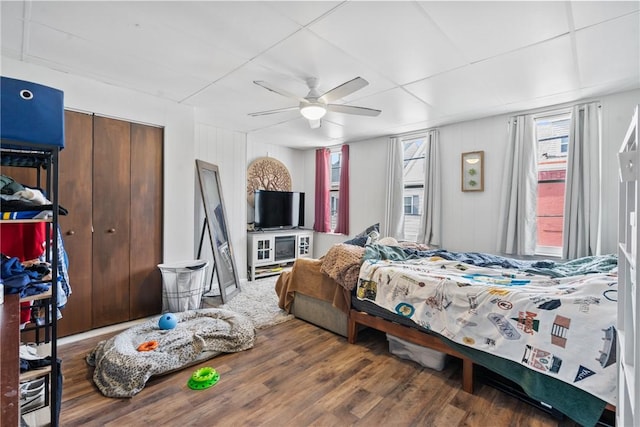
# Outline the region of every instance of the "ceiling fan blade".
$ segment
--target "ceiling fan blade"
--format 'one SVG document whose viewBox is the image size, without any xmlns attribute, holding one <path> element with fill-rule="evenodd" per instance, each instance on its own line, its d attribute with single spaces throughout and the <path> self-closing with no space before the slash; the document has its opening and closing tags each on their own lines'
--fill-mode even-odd
<svg viewBox="0 0 640 427">
<path fill-rule="evenodd" d="M 258 112 L 250 113 L 248 115 L 253 117 L 267 115 L 279 113 L 289 111 L 299 110 L 299 106 L 292 106 L 294 107 L 289 107 L 277 109 Z"/>
<path fill-rule="evenodd" d="M 262 81 L 254 81 L 255 84 L 260 86 L 270 91 L 280 95 L 283 96 L 294 99 L 301 102 L 305 102 L 307 101 L 303 98 L 297 95 L 291 93 L 283 89 L 277 88 L 266 82 Z"/>
<path fill-rule="evenodd" d="M 316 119 L 318 120 L 308 120 L 311 129 L 316 129 L 321 127 L 321 119 Z"/>
<path fill-rule="evenodd" d="M 322 101 L 328 103 L 342 98 L 370 84 L 364 79 L 360 77 L 357 77 L 336 87 L 328 91 L 319 97 Z"/>
<path fill-rule="evenodd" d="M 381 110 L 374 109 L 362 107 L 353 106 L 336 104 L 330 104 L 326 106 L 328 111 L 340 113 L 349 114 L 368 116 L 374 117 L 379 115 L 381 112 Z"/>
</svg>

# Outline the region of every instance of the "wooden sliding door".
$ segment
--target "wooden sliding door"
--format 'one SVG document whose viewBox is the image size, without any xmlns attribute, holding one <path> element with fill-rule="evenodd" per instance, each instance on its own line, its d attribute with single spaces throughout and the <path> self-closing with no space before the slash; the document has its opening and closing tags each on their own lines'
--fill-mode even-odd
<svg viewBox="0 0 640 427">
<path fill-rule="evenodd" d="M 93 114 L 65 111 L 65 147 L 60 154 L 59 190 L 60 194 L 59 201 L 60 205 L 68 210 L 68 214 L 59 216 L 60 229 L 69 261 L 68 271 L 72 294 L 62 312 L 63 317 L 58 322 L 58 336 L 65 336 L 86 331 L 92 328 L 92 218 L 93 169 L 92 164 Z"/>
<path fill-rule="evenodd" d="M 130 320 L 129 312 L 130 238 L 131 172 L 131 123 L 123 121 L 94 115 L 93 130 L 93 194 L 92 198 L 93 212 L 93 280 L 92 293 L 93 319 L 92 326 L 96 328 Z"/>
</svg>

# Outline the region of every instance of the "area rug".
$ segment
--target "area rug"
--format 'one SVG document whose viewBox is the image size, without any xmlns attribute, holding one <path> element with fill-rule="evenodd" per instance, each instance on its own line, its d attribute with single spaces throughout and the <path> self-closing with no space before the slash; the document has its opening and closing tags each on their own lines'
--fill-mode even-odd
<svg viewBox="0 0 640 427">
<path fill-rule="evenodd" d="M 285 322 L 294 318 L 294 316 L 279 308 L 278 305 L 278 297 L 275 291 L 275 284 L 279 275 L 245 282 L 241 285 L 241 291 L 227 303 L 219 306 L 219 307 L 245 315 L 253 321 L 256 329 L 262 329 L 276 325 Z"/>
</svg>

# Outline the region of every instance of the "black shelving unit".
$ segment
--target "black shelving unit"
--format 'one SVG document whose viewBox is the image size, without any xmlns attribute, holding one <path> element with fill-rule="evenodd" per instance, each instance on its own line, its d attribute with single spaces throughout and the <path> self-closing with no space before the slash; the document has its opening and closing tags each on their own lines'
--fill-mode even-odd
<svg viewBox="0 0 640 427">
<path fill-rule="evenodd" d="M 30 187 L 40 189 L 51 203 L 44 207 L 52 215 L 43 217 L 39 215 L 32 219 L 18 219 L 24 216 L 10 215 L 8 219 L 3 215 L 0 226 L 4 223 L 45 223 L 45 247 L 44 258 L 49 264 L 51 275 L 49 290 L 39 295 L 30 295 L 20 301 L 29 301 L 29 305 L 38 304 L 44 307 L 44 318 L 33 319 L 33 310 L 30 310 L 31 325 L 24 331 L 33 331 L 35 342 L 39 352 L 38 356 L 50 358 L 49 366 L 45 368 L 27 370 L 19 376 L 19 383 L 27 382 L 35 379 L 44 378 L 44 402 L 41 407 L 49 407 L 50 411 L 49 425 L 58 427 L 60 413 L 62 378 L 57 351 L 57 327 L 59 271 L 62 266 L 59 262 L 59 216 L 60 210 L 58 184 L 59 154 L 65 143 L 64 128 L 64 95 L 61 90 L 22 80 L 0 76 L 0 164 L 4 167 L 9 166 L 35 169 L 35 182 L 22 183 Z M 3 213 L 11 211 L 9 203 L 9 208 L 2 209 Z M 29 409 L 38 410 L 39 405 Z M 9 253 L 6 256 L 17 256 Z"/>
<path fill-rule="evenodd" d="M 48 355 L 51 360 L 50 368 L 27 371 L 19 376 L 21 383 L 44 377 L 45 391 L 44 405 L 28 410 L 31 412 L 48 406 L 50 410 L 50 422 L 52 427 L 58 426 L 60 407 L 58 376 L 57 337 L 58 267 L 58 229 L 59 204 L 58 181 L 59 147 L 55 146 L 33 143 L 10 141 L 2 139 L 0 145 L 0 162 L 2 166 L 6 166 L 34 168 L 36 172 L 36 186 L 44 190 L 47 197 L 52 203 L 51 208 L 52 213 L 50 217 L 37 219 L 0 219 L 0 224 L 25 222 L 44 222 L 51 225 L 45 228 L 45 239 L 51 245 L 46 245 L 45 254 L 46 261 L 50 263 L 51 274 L 50 291 L 43 294 L 31 296 L 20 300 L 22 302 L 29 301 L 44 308 L 44 322 L 32 322 L 20 332 L 34 331 L 36 345 L 49 345 Z"/>
</svg>

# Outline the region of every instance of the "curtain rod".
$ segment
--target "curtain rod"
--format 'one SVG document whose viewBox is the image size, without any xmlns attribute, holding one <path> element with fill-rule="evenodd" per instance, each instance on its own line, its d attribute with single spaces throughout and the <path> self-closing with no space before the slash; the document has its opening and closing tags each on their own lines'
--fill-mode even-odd
<svg viewBox="0 0 640 427">
<path fill-rule="evenodd" d="M 587 100 L 576 102 L 571 102 L 560 104 L 552 105 L 535 109 L 517 112 L 509 114 L 510 118 L 521 115 L 528 115 L 540 113 L 547 113 L 556 110 L 568 109 L 573 107 L 576 105 L 592 103 L 598 103 L 598 108 L 602 108 L 601 101 L 597 99 Z M 544 117 L 543 115 L 539 117 Z"/>
<path fill-rule="evenodd" d="M 425 134 L 431 131 L 439 131 L 439 127 L 431 127 L 433 128 L 422 129 L 424 130 L 412 131 L 409 132 L 398 134 L 391 135 L 388 137 L 393 138 L 405 138 L 410 137 L 415 135 L 416 136 Z"/>
</svg>

